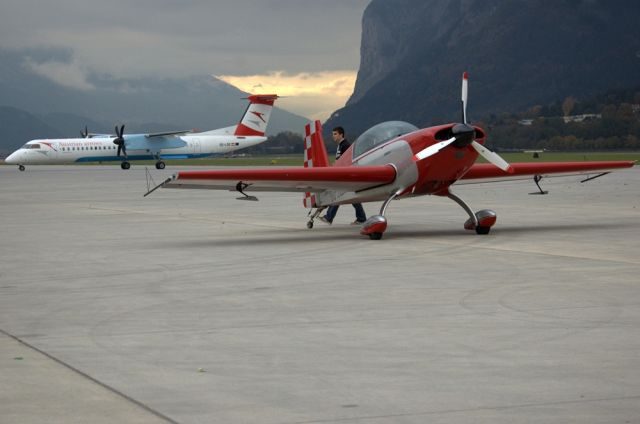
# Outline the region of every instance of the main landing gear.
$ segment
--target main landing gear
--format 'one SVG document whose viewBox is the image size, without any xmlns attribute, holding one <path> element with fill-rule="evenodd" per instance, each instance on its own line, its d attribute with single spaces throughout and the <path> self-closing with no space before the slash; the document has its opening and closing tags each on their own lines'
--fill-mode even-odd
<svg viewBox="0 0 640 424">
<path fill-rule="evenodd" d="M 161 159 L 159 153 L 160 155 L 160 151 L 156 152 L 148 150 L 147 150 L 153 157 L 156 161 L 155 166 L 156 169 L 160 170 L 165 169 L 165 164 Z"/>
<path fill-rule="evenodd" d="M 466 211 L 470 218 L 464 223 L 464 228 L 467 230 L 475 230 L 476 234 L 485 235 L 489 233 L 491 228 L 495 223 L 497 219 L 497 215 L 494 211 L 487 209 L 481 210 L 475 213 L 473 213 L 469 206 L 459 197 L 448 191 L 446 195 L 457 203 Z"/>
<path fill-rule="evenodd" d="M 123 161 L 122 163 L 121 161 L 121 169 L 126 170 L 130 169 L 131 164 L 127 161 Z"/>
<path fill-rule="evenodd" d="M 371 240 L 379 240 L 382 238 L 383 234 L 387 227 L 387 221 L 384 215 L 386 211 L 386 209 L 390 202 L 402 192 L 402 190 L 399 190 L 390 195 L 381 207 L 379 215 L 374 215 L 370 217 L 366 220 L 362 226 L 361 233 L 363 235 L 368 235 Z"/>
<path fill-rule="evenodd" d="M 18 165 L 19 172 L 20 171 L 25 171 L 26 167 L 25 169 L 25 166 L 20 164 L 21 165 Z"/>
<path fill-rule="evenodd" d="M 468 214 L 469 218 L 464 224 L 465 230 L 474 230 L 478 234 L 484 235 L 489 233 L 491 228 L 496 222 L 497 216 L 494 211 L 486 209 L 473 213 L 469 206 L 459 197 L 447 190 L 446 196 L 458 203 Z M 385 216 L 386 209 L 390 202 L 403 191 L 399 190 L 391 195 L 382 205 L 379 215 L 372 216 L 362 225 L 361 234 L 368 235 L 371 240 L 380 240 L 387 227 L 387 222 Z"/>
</svg>

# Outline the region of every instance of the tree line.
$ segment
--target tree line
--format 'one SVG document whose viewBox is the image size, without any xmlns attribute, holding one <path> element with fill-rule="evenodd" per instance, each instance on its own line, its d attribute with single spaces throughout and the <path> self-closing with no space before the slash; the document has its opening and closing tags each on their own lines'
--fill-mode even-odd
<svg viewBox="0 0 640 424">
<path fill-rule="evenodd" d="M 570 96 L 561 101 L 547 106 L 535 106 L 520 114 L 489 115 L 480 125 L 488 130 L 488 144 L 497 149 L 540 149 L 570 151 L 591 150 L 640 150 L 640 89 L 636 90 L 613 91 L 580 101 Z M 565 116 L 584 115 L 582 114 L 598 115 L 579 122 L 565 122 Z"/>
</svg>

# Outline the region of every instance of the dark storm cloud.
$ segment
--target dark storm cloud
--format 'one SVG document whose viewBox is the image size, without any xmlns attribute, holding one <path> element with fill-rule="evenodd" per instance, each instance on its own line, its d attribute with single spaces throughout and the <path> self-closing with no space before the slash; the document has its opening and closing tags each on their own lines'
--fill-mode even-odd
<svg viewBox="0 0 640 424">
<path fill-rule="evenodd" d="M 75 68 L 122 76 L 154 75 L 159 76 L 181 76 L 206 73 L 243 75 L 282 70 L 289 73 L 357 69 L 359 63 L 360 25 L 362 14 L 369 0 L 152 0 L 113 0 L 108 2 L 93 0 L 57 0 L 46 2 L 31 0 L 2 0 L 0 15 L 0 47 L 41 49 L 47 46 L 73 50 Z"/>
</svg>

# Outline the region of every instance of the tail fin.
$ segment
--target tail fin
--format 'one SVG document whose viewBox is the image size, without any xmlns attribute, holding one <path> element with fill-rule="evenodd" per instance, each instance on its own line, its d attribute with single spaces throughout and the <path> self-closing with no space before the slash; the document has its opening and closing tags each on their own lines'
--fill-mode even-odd
<svg viewBox="0 0 640 424">
<path fill-rule="evenodd" d="M 325 167 L 329 166 L 329 162 L 324 142 L 322 136 L 322 128 L 320 120 L 316 120 L 313 125 L 308 123 L 305 127 L 305 143 L 304 168 L 319 167 Z M 306 191 L 303 202 L 305 208 L 312 208 L 316 207 L 316 195 Z"/>
<path fill-rule="evenodd" d="M 266 131 L 273 105 L 278 96 L 275 94 L 268 94 L 266 95 L 251 95 L 247 98 L 250 102 L 242 118 L 236 127 L 234 135 L 243 136 L 264 136 Z"/>
</svg>

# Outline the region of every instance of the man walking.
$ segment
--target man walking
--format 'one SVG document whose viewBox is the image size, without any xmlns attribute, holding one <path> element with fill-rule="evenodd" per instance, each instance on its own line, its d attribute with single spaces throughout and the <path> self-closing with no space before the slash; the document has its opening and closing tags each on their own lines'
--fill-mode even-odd
<svg viewBox="0 0 640 424">
<path fill-rule="evenodd" d="M 339 125 L 332 130 L 332 138 L 337 145 L 336 156 L 336 160 L 349 148 L 351 144 L 345 137 L 344 129 Z M 360 225 L 366 221 L 366 215 L 363 207 L 361 203 L 354 203 L 353 206 L 355 208 L 356 220 L 351 225 Z M 339 208 L 339 205 L 333 205 L 328 208 L 326 214 L 318 219 L 328 224 L 331 224 Z"/>
</svg>

